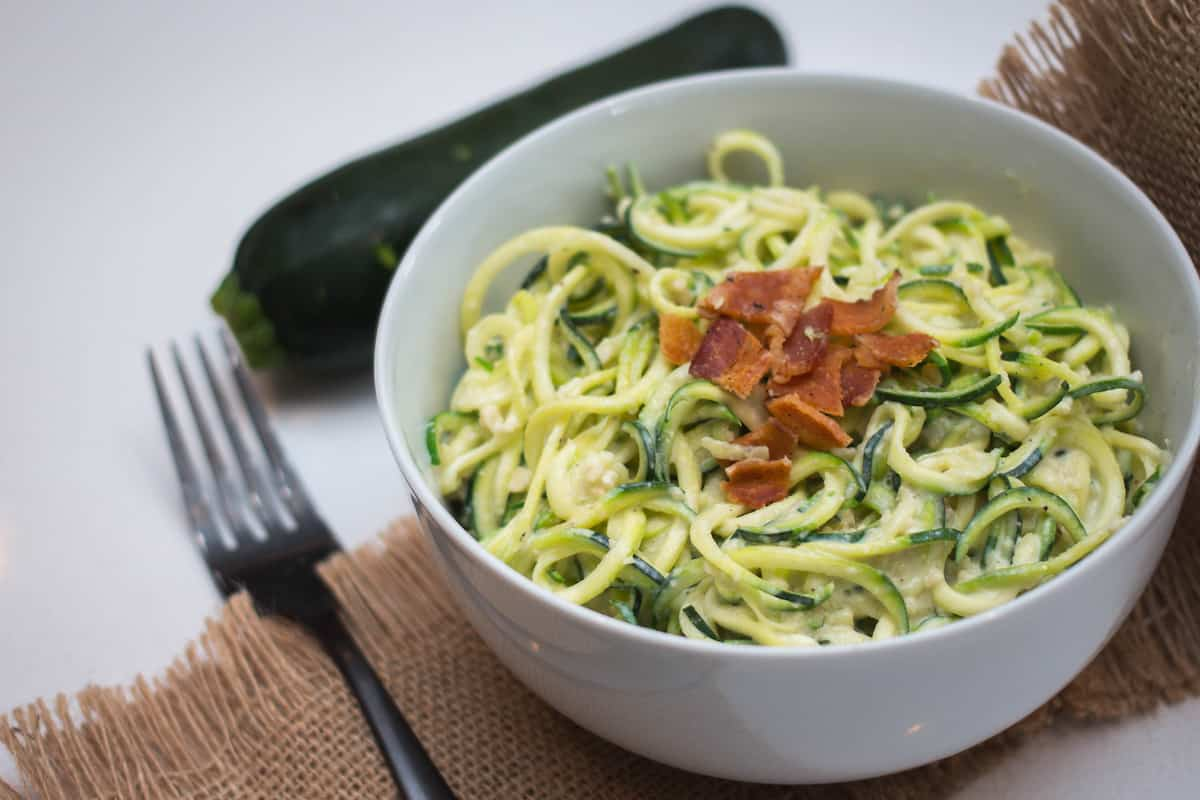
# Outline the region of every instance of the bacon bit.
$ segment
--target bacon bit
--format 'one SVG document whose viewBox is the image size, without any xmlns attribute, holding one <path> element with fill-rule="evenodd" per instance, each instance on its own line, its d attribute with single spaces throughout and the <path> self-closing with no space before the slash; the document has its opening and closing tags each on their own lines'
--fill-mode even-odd
<svg viewBox="0 0 1200 800">
<path fill-rule="evenodd" d="M 868 369 L 877 370 L 885 373 L 890 370 L 890 365 L 880 359 L 871 351 L 864 347 L 856 347 L 853 351 L 854 359 L 858 366 Z"/>
<path fill-rule="evenodd" d="M 794 395 L 811 407 L 834 416 L 840 416 L 844 413 L 841 378 L 843 367 L 852 357 L 851 351 L 844 346 L 836 345 L 830 349 L 817 367 L 809 373 L 784 382 L 773 381 L 768 384 L 768 393 L 772 396 Z"/>
<path fill-rule="evenodd" d="M 722 318 L 716 320 L 709 328 L 692 360 L 689 372 L 694 376 L 711 380 L 744 400 L 763 378 L 769 367 L 770 357 L 759 341 L 740 324 L 731 320 Z"/>
<path fill-rule="evenodd" d="M 699 311 L 709 317 L 723 316 L 754 325 L 762 325 L 768 339 L 776 336 L 782 339 L 791 332 L 803 308 L 803 303 L 820 274 L 821 267 L 735 272 L 707 293 L 700 301 Z"/>
<path fill-rule="evenodd" d="M 770 459 L 778 459 L 790 456 L 796 448 L 797 439 L 792 433 L 773 418 L 769 418 L 765 423 L 754 430 L 734 440 L 734 444 L 750 446 L 767 446 Z"/>
<path fill-rule="evenodd" d="M 873 334 L 862 334 L 855 337 L 855 341 L 860 350 L 865 350 L 882 364 L 903 367 L 913 367 L 922 362 L 931 350 L 938 346 L 939 341 L 923 333 L 910 333 L 901 335 Z M 860 360 L 862 366 L 874 366 L 869 364 L 865 364 Z"/>
<path fill-rule="evenodd" d="M 702 342 L 704 335 L 690 319 L 678 315 L 662 314 L 659 317 L 659 332 L 660 348 L 667 361 L 676 365 L 686 363 L 694 357 Z"/>
<path fill-rule="evenodd" d="M 772 342 L 777 339 L 781 341 L 783 337 L 779 334 L 778 328 L 774 325 L 747 323 L 742 325 L 757 339 L 761 342 Z"/>
<path fill-rule="evenodd" d="M 729 480 L 722 484 L 727 498 L 732 501 L 755 509 L 786 498 L 790 488 L 791 462 L 790 458 L 786 457 L 770 461 L 756 460 L 738 461 L 725 469 Z"/>
<path fill-rule="evenodd" d="M 826 352 L 830 328 L 833 316 L 833 307 L 827 302 L 823 302 L 799 316 L 790 335 L 781 343 L 772 342 L 772 368 L 774 381 L 783 382 L 793 377 L 811 372 L 822 359 Z"/>
<path fill-rule="evenodd" d="M 893 274 L 885 286 L 875 291 L 870 299 L 853 302 L 830 301 L 833 308 L 832 332 L 837 335 L 852 335 L 875 332 L 883 328 L 892 318 L 897 307 L 898 287 L 900 276 L 898 272 Z"/>
<path fill-rule="evenodd" d="M 786 395 L 767 402 L 768 411 L 795 435 L 799 443 L 816 450 L 826 450 L 846 446 L 852 439 L 838 424 L 835 420 L 802 401 L 795 395 Z"/>
<path fill-rule="evenodd" d="M 772 307 L 773 320 L 769 323 L 750 326 L 761 330 L 760 339 L 767 342 L 770 348 L 781 347 L 783 342 L 794 328 L 797 320 L 802 314 L 804 304 L 803 300 L 782 299 L 776 301 Z"/>
<path fill-rule="evenodd" d="M 841 374 L 842 403 L 846 406 L 861 407 L 870 401 L 881 377 L 882 373 L 879 369 L 868 368 L 855 363 L 851 362 L 844 365 Z"/>
</svg>

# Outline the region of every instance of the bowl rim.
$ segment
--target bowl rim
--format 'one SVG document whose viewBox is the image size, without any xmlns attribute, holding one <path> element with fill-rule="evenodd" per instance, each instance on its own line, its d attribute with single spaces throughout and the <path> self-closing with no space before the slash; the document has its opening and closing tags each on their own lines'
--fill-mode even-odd
<svg viewBox="0 0 1200 800">
<path fill-rule="evenodd" d="M 1066 147 L 1113 181 L 1134 200 L 1175 254 L 1167 267 L 1187 290 L 1192 319 L 1200 319 L 1200 277 L 1176 232 L 1141 189 L 1095 151 L 1060 130 L 1028 114 L 982 98 L 910 82 L 870 76 L 830 72 L 804 72 L 787 67 L 739 69 L 661 82 L 610 96 L 577 109 L 529 133 L 488 160 L 446 198 L 424 224 L 407 249 L 388 288 L 377 327 L 374 349 L 374 381 L 378 408 L 389 445 L 413 497 L 433 518 L 441 530 L 482 569 L 532 601 L 595 633 L 687 654 L 773 660 L 840 658 L 855 652 L 859 658 L 884 657 L 900 648 L 923 647 L 970 636 L 993 621 L 1050 598 L 1087 579 L 1095 564 L 1117 558 L 1184 488 L 1200 439 L 1200 392 L 1195 392 L 1185 434 L 1170 455 L 1171 459 L 1158 487 L 1130 519 L 1072 569 L 989 610 L 917 636 L 898 636 L 878 641 L 810 647 L 739 646 L 693 639 L 626 623 L 561 599 L 538 586 L 487 552 L 447 510 L 439 493 L 427 483 L 406 442 L 401 426 L 392 422 L 393 390 L 390 354 L 397 350 L 385 339 L 405 305 L 404 287 L 418 267 L 418 256 L 450 209 L 501 163 L 516 154 L 540 147 L 542 140 L 561 130 L 620 113 L 632 104 L 669 101 L 672 94 L 734 84 L 789 83 L 823 87 L 892 92 L 958 105 L 961 113 L 973 113 L 1018 124 L 1058 147 Z"/>
</svg>

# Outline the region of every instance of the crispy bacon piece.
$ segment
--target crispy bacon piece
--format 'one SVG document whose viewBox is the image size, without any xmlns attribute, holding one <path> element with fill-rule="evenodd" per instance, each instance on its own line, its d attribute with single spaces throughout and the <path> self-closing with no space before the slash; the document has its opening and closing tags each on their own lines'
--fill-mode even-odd
<svg viewBox="0 0 1200 800">
<path fill-rule="evenodd" d="M 841 378 L 842 404 L 849 406 L 860 407 L 869 402 L 880 379 L 882 372 L 878 369 L 864 367 L 851 360 L 842 367 Z"/>
<path fill-rule="evenodd" d="M 823 302 L 799 316 L 789 336 L 781 342 L 772 342 L 772 372 L 775 381 L 782 382 L 799 375 L 803 375 L 813 370 L 825 354 L 834 311 L 831 303 Z"/>
<path fill-rule="evenodd" d="M 926 357 L 938 344 L 937 340 L 923 333 L 912 333 L 900 335 L 874 334 L 867 333 L 856 336 L 855 340 L 859 350 L 865 350 L 881 364 L 902 367 L 913 367 L 922 362 Z M 866 364 L 859 360 L 863 366 L 875 366 L 872 364 Z"/>
<path fill-rule="evenodd" d="M 767 405 L 768 411 L 797 437 L 799 443 L 816 450 L 828 450 L 837 447 L 843 447 L 850 443 L 851 438 L 838 424 L 835 420 L 802 401 L 795 395 L 786 395 L 769 401 Z"/>
<path fill-rule="evenodd" d="M 767 446 L 770 459 L 778 459 L 790 456 L 795 449 L 797 441 L 792 433 L 773 418 L 769 418 L 765 423 L 752 431 L 734 440 L 734 444 L 749 446 Z"/>
<path fill-rule="evenodd" d="M 777 326 L 767 324 L 743 323 L 744 327 L 761 342 L 766 343 L 769 349 L 772 342 L 783 340 L 784 334 L 780 332 Z"/>
<path fill-rule="evenodd" d="M 855 302 L 829 301 L 833 307 L 833 315 L 831 330 L 833 334 L 849 336 L 858 334 L 875 332 L 881 329 L 892 319 L 897 306 L 898 286 L 901 277 L 898 272 L 893 274 L 885 286 L 875 291 L 871 298 Z"/>
<path fill-rule="evenodd" d="M 852 358 L 852 352 L 844 346 L 833 345 L 813 371 L 785 382 L 772 381 L 768 385 L 768 392 L 771 396 L 794 395 L 811 407 L 834 416 L 840 416 L 844 413 L 841 377 L 844 365 Z"/>
<path fill-rule="evenodd" d="M 725 469 L 729 480 L 723 483 L 723 488 L 728 499 L 751 508 L 758 508 L 785 498 L 789 493 L 791 463 L 790 458 L 785 457 L 769 461 L 757 460 L 747 460 L 736 462 Z"/>
<path fill-rule="evenodd" d="M 854 360 L 857 365 L 867 369 L 871 369 L 886 373 L 890 369 L 890 365 L 880 359 L 871 351 L 864 347 L 857 347 L 853 349 Z"/>
<path fill-rule="evenodd" d="M 686 363 L 694 357 L 704 337 L 693 321 L 685 317 L 669 314 L 659 314 L 659 332 L 660 348 L 667 361 L 676 365 Z"/>
<path fill-rule="evenodd" d="M 765 375 L 769 367 L 770 357 L 759 341 L 740 324 L 732 320 L 720 318 L 711 325 L 692 359 L 689 371 L 691 375 L 711 380 L 741 398 L 746 398 Z"/>
<path fill-rule="evenodd" d="M 766 338 L 784 338 L 790 333 L 802 311 L 804 302 L 820 274 L 821 267 L 746 272 L 735 272 L 707 293 L 700 301 L 699 309 L 702 314 L 711 317 L 723 316 L 756 326 L 761 326 Z"/>
</svg>

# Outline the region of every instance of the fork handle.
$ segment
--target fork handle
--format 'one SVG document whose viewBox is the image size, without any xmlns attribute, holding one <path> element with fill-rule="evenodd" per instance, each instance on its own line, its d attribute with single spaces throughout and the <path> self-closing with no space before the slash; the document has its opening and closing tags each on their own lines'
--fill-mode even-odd
<svg viewBox="0 0 1200 800">
<path fill-rule="evenodd" d="M 329 614 L 311 628 L 342 674 L 361 708 L 393 778 L 406 800 L 454 800 L 454 795 L 378 677 L 335 612 Z"/>
</svg>

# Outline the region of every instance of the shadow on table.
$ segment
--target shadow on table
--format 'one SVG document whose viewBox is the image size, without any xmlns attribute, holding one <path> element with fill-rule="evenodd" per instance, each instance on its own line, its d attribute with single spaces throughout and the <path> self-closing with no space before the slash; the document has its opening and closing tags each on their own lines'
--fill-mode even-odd
<svg viewBox="0 0 1200 800">
<path fill-rule="evenodd" d="M 283 408 L 311 405 L 357 405 L 364 402 L 374 403 L 374 388 L 372 371 L 368 368 L 361 368 L 307 372 L 298 370 L 279 370 L 254 374 L 255 383 L 268 406 Z"/>
</svg>

